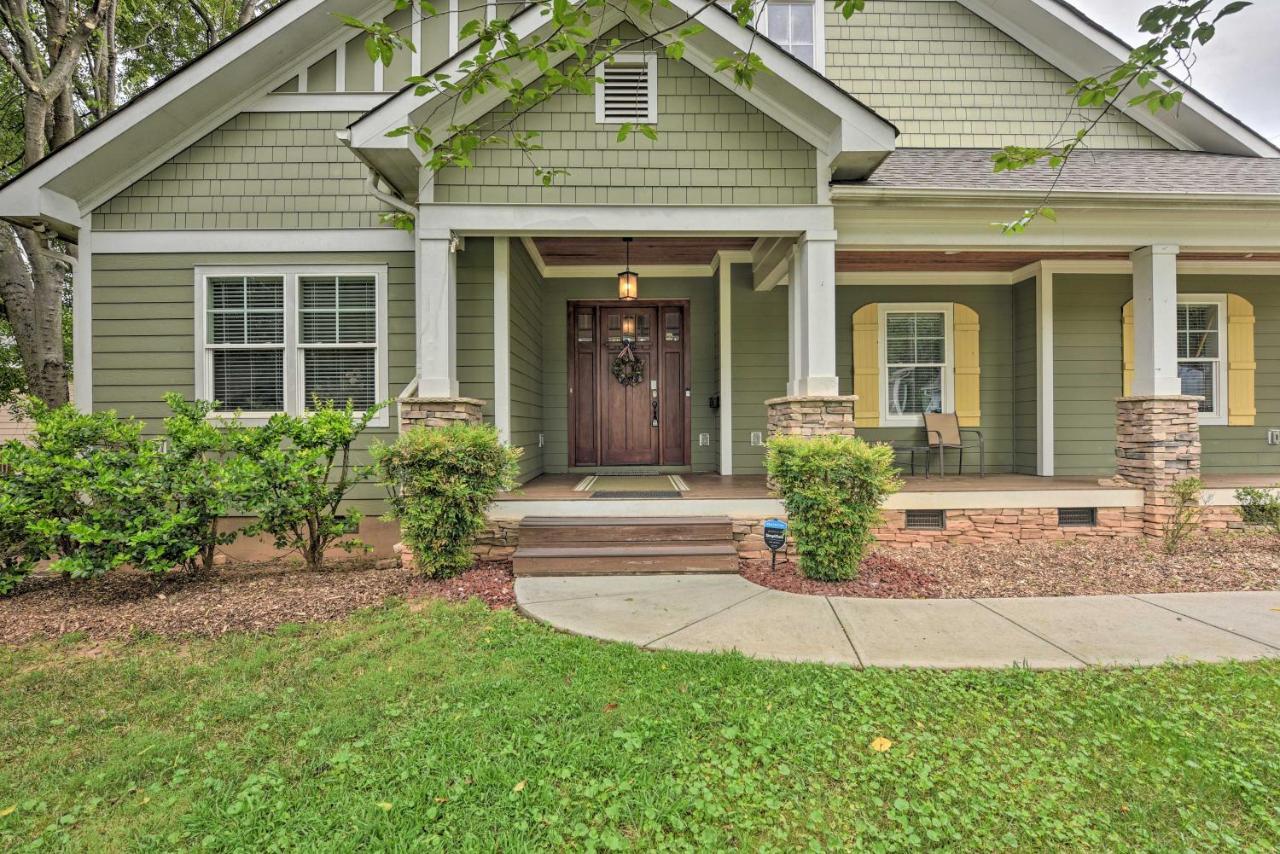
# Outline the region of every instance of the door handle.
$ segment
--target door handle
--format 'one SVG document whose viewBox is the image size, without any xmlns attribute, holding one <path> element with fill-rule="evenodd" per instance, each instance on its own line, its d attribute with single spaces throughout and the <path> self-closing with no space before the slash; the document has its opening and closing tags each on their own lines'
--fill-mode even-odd
<svg viewBox="0 0 1280 854">
<path fill-rule="evenodd" d="M 653 398 L 651 405 L 652 421 L 651 427 L 659 427 L 659 404 L 657 398 Z"/>
</svg>

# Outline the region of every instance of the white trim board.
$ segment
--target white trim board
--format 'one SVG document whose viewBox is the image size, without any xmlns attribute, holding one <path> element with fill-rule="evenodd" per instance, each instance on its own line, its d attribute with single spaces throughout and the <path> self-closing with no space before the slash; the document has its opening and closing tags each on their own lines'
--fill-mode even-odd
<svg viewBox="0 0 1280 854">
<path fill-rule="evenodd" d="M 769 236 L 773 235 L 796 236 L 808 231 L 830 231 L 833 227 L 834 209 L 828 205 L 728 206 L 589 205 L 475 205 L 438 203 L 419 206 L 418 234 L 420 238 L 446 237 L 454 233 L 467 235 L 552 236 Z"/>
<path fill-rule="evenodd" d="M 360 93 L 330 92 L 332 93 L 274 93 L 263 96 L 256 101 L 244 107 L 243 112 L 252 113 L 340 112 L 362 113 L 372 109 L 385 100 L 387 94 L 378 92 Z"/>
<path fill-rule="evenodd" d="M 332 229 L 297 230 L 148 231 L 110 232 L 99 231 L 94 234 L 94 250 L 99 254 L 226 253 L 371 252 L 414 252 L 414 237 L 407 232 L 391 228 L 342 230 Z"/>
</svg>

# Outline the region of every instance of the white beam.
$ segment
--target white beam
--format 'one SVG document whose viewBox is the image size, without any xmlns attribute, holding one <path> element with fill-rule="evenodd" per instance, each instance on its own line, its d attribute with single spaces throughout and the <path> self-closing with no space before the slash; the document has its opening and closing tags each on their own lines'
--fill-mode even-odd
<svg viewBox="0 0 1280 854">
<path fill-rule="evenodd" d="M 720 461 L 719 470 L 721 475 L 733 475 L 732 390 L 732 264 L 722 259 L 719 265 L 718 315 L 719 371 L 719 397 Z"/>
<path fill-rule="evenodd" d="M 417 357 L 418 395 L 428 397 L 452 397 L 458 394 L 456 350 L 457 319 L 456 282 L 456 254 L 453 250 L 451 238 L 420 239 L 416 261 L 416 284 L 415 297 L 417 333 Z"/>
<path fill-rule="evenodd" d="M 422 206 L 419 229 L 420 236 L 438 236 L 450 232 L 459 234 L 525 236 L 587 235 L 646 236 L 672 235 L 685 236 L 797 236 L 806 231 L 828 231 L 833 228 L 834 212 L 830 205 L 758 206 L 734 207 L 729 217 L 724 206 L 566 205 L 500 205 L 436 203 Z"/>
<path fill-rule="evenodd" d="M 511 382 L 510 287 L 510 237 L 496 237 L 493 244 L 494 271 L 493 300 L 494 342 L 494 402 L 495 424 L 502 442 L 511 444 Z"/>
<path fill-rule="evenodd" d="M 1042 265 L 1037 272 L 1035 281 L 1037 393 L 1037 411 L 1036 434 L 1037 441 L 1036 470 L 1039 476 L 1053 476 L 1055 471 L 1055 433 L 1054 338 L 1054 287 L 1053 272 Z"/>
<path fill-rule="evenodd" d="M 1164 244 L 1141 247 L 1130 254 L 1133 263 L 1134 373 L 1131 393 L 1135 395 L 1181 394 L 1181 385 L 1177 371 L 1176 331 L 1177 327 L 1177 246 Z"/>
</svg>

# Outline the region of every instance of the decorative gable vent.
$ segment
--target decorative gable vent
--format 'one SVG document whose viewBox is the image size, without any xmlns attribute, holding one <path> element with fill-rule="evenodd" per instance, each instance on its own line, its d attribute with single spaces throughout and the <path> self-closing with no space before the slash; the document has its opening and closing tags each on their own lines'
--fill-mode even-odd
<svg viewBox="0 0 1280 854">
<path fill-rule="evenodd" d="M 656 54 L 618 54 L 614 62 L 599 66 L 603 82 L 596 85 L 596 121 L 601 124 L 652 123 L 657 121 L 657 87 Z"/>
</svg>

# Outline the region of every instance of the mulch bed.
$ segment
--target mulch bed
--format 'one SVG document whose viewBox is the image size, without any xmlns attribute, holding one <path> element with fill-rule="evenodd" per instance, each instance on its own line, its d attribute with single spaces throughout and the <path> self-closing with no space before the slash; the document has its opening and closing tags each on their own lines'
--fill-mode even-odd
<svg viewBox="0 0 1280 854">
<path fill-rule="evenodd" d="M 797 593 L 875 598 L 979 598 L 1259 590 L 1280 590 L 1280 542 L 1270 535 L 1251 533 L 1206 533 L 1191 538 L 1176 556 L 1165 555 L 1158 542 L 1136 538 L 1079 538 L 1071 540 L 980 545 L 945 545 L 913 550 L 876 549 L 864 560 L 857 580 L 828 584 L 804 578 L 793 563 L 779 561 L 777 571 L 770 572 L 768 560 L 741 561 L 741 574 L 749 580 L 766 587 Z"/>
<path fill-rule="evenodd" d="M 157 578 L 131 570 L 121 570 L 87 582 L 72 582 L 45 572 L 28 577 L 14 595 L 0 599 L 0 643 L 16 644 L 78 632 L 97 640 L 125 638 L 143 635 L 215 637 L 232 631 L 269 631 L 285 623 L 301 623 L 341 619 L 357 609 L 377 605 L 390 597 L 411 598 L 429 596 L 458 602 L 477 596 L 494 609 L 514 605 L 514 584 L 509 561 L 478 561 L 472 569 L 451 580 L 429 580 L 402 568 L 378 569 L 368 560 L 338 563 L 317 573 L 293 563 L 231 563 L 204 577 L 179 573 Z"/>
</svg>

